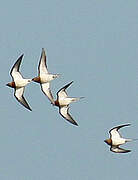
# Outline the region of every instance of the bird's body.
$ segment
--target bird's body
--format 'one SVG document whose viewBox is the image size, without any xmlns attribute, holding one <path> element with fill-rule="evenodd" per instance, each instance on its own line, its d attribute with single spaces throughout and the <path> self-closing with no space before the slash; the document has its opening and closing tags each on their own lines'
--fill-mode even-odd
<svg viewBox="0 0 138 180">
<path fill-rule="evenodd" d="M 68 97 L 64 98 L 59 99 L 61 98 L 59 98 L 58 103 L 59 101 L 59 106 L 68 106 L 70 103 L 78 101 L 80 98 L 75 98 Z"/>
<path fill-rule="evenodd" d="M 122 148 L 118 147 L 121 145 L 125 144 L 126 142 L 130 142 L 133 140 L 131 139 L 127 139 L 122 137 L 118 131 L 120 128 L 131 125 L 129 124 L 124 124 L 126 125 L 121 125 L 113 128 L 109 131 L 110 135 L 110 138 L 105 140 L 106 143 L 111 146 L 110 150 L 113 152 L 120 153 L 125 153 L 130 152 L 130 150 L 126 150 Z"/>
<path fill-rule="evenodd" d="M 15 80 L 15 84 L 16 88 L 19 88 L 24 87 L 29 83 L 31 82 L 31 79 L 22 79 L 24 78 Z"/>
<path fill-rule="evenodd" d="M 42 51 L 39 63 L 38 70 L 38 76 L 32 79 L 35 82 L 40 83 L 41 87 L 41 89 L 43 92 L 48 98 L 51 102 L 53 104 L 54 104 L 54 100 L 50 87 L 50 82 L 56 78 L 59 77 L 59 74 L 50 74 L 48 71 L 46 61 L 46 55 L 44 49 L 42 49 Z"/>
<path fill-rule="evenodd" d="M 56 107 L 57 105 L 59 108 L 59 112 L 63 118 L 70 122 L 71 123 L 78 126 L 78 124 L 76 122 L 69 113 L 69 105 L 70 103 L 78 101 L 80 98 L 70 97 L 68 97 L 66 90 L 73 82 L 73 81 L 71 82 L 70 83 L 66 85 L 57 92 L 57 99 L 54 103 Z"/>
<path fill-rule="evenodd" d="M 28 104 L 23 95 L 24 93 L 25 86 L 33 80 L 31 79 L 27 79 L 23 78 L 23 77 L 19 71 L 20 66 L 23 56 L 22 54 L 15 63 L 11 70 L 10 74 L 12 77 L 12 79 L 14 80 L 6 85 L 12 88 L 14 88 L 14 95 L 17 100 L 25 107 L 31 111 L 31 109 Z"/>
</svg>

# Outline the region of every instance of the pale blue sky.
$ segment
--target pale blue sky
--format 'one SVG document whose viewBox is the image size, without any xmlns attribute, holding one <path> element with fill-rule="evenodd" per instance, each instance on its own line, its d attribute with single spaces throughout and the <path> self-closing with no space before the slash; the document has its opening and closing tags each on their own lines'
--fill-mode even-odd
<svg viewBox="0 0 138 180">
<path fill-rule="evenodd" d="M 109 1 L 85 0 L 68 1 L 58 0 L 40 0 L 36 2 L 31 0 L 16 0 L 12 1 L 4 0 L 0 6 L 0 50 L 1 68 L 0 73 L 1 81 L 0 85 L 1 89 L 0 114 L 1 112 L 0 129 L 0 180 L 7 180 L 93 180 L 106 179 L 104 180 L 137 179 L 138 175 L 138 142 L 133 142 L 122 146 L 133 151 L 127 154 L 115 154 L 109 151 L 109 147 L 104 143 L 104 139 L 108 138 L 108 131 L 114 126 L 126 123 L 130 123 L 133 125 L 120 130 L 125 137 L 134 138 L 138 138 L 137 90 L 138 30 L 138 0 Z M 75 127 L 64 120 L 58 113 L 58 108 L 52 106 L 47 99 L 42 93 L 38 84 L 32 83 L 26 86 L 25 96 L 33 111 L 30 112 L 20 105 L 13 96 L 13 90 L 4 85 L 12 80 L 9 73 L 12 66 L 20 55 L 24 53 L 21 69 L 23 76 L 30 78 L 37 75 L 37 69 L 42 47 L 46 49 L 48 60 L 48 67 L 50 72 L 55 73 L 60 73 L 61 77 L 55 80 L 50 84 L 55 98 L 57 90 L 74 79 L 74 82 L 68 90 L 69 96 L 86 96 L 82 100 L 71 105 L 70 112 L 79 125 L 79 127 Z"/>
</svg>

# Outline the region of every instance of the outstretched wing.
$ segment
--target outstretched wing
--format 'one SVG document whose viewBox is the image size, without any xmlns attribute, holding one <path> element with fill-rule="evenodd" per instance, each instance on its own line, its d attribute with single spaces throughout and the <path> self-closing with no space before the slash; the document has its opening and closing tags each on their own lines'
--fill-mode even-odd
<svg viewBox="0 0 138 180">
<path fill-rule="evenodd" d="M 75 122 L 75 121 L 71 116 L 68 111 L 69 111 L 69 107 L 67 106 L 63 106 L 65 107 L 60 107 L 59 110 L 59 112 L 63 118 L 64 118 L 71 123 L 77 126 L 79 125 Z"/>
<path fill-rule="evenodd" d="M 15 63 L 12 68 L 10 72 L 10 74 L 15 82 L 17 80 L 15 79 L 19 79 L 23 77 L 22 76 L 20 72 L 19 71 L 20 66 L 23 56 L 23 54 L 22 54 Z"/>
<path fill-rule="evenodd" d="M 126 153 L 131 152 L 131 150 L 127 150 L 119 147 L 113 146 L 110 148 L 110 151 L 117 153 Z"/>
<path fill-rule="evenodd" d="M 54 103 L 55 105 L 54 100 L 52 93 L 50 89 L 50 84 L 48 81 L 47 83 L 43 83 L 41 84 L 41 88 L 44 94 L 45 94 L 54 106 Z"/>
<path fill-rule="evenodd" d="M 25 107 L 29 110 L 32 111 L 28 104 L 23 95 L 24 91 L 25 88 L 23 87 L 19 88 L 16 88 L 14 94 L 15 98 Z"/>
<path fill-rule="evenodd" d="M 58 99 L 61 98 L 66 98 L 68 96 L 66 91 L 65 91 L 73 82 L 74 81 L 71 82 L 60 89 L 57 93 L 57 97 Z"/>
<path fill-rule="evenodd" d="M 130 126 L 132 124 L 127 124 L 123 125 L 117 126 L 113 128 L 109 131 L 110 135 L 110 138 L 120 138 L 121 136 L 121 135 L 118 131 L 119 129 L 126 126 Z"/>
<path fill-rule="evenodd" d="M 46 54 L 44 48 L 42 48 L 42 51 L 39 63 L 38 70 L 39 76 L 41 76 L 43 74 L 48 73 L 48 71 L 46 63 Z"/>
</svg>

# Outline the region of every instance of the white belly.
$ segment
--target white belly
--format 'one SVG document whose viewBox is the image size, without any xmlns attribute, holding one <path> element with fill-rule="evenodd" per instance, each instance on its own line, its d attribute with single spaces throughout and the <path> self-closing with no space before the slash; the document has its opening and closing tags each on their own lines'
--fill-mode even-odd
<svg viewBox="0 0 138 180">
<path fill-rule="evenodd" d="M 40 79 L 41 77 L 41 83 L 45 83 L 49 82 L 54 79 L 52 74 L 48 74 L 44 73 L 45 74 L 41 74 Z"/>
<path fill-rule="evenodd" d="M 16 87 L 23 87 L 27 85 L 30 81 L 27 80 L 29 79 L 19 79 L 21 80 L 16 80 L 15 83 Z"/>
<path fill-rule="evenodd" d="M 74 98 L 72 98 L 66 97 L 68 98 L 63 98 L 59 99 L 59 104 L 62 106 L 66 106 L 73 102 L 74 102 Z"/>
<path fill-rule="evenodd" d="M 125 139 L 123 138 L 120 138 L 116 139 L 112 139 L 112 145 L 116 145 L 114 146 L 118 145 L 121 145 L 125 143 Z"/>
</svg>

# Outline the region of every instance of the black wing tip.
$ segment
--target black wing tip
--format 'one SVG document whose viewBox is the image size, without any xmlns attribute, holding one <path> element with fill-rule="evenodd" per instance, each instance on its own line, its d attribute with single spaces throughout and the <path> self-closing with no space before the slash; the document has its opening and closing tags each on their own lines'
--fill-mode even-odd
<svg viewBox="0 0 138 180">
<path fill-rule="evenodd" d="M 32 110 L 29 105 L 27 106 L 23 104 L 20 102 L 21 104 L 22 105 L 27 109 L 30 111 L 32 111 Z"/>
<path fill-rule="evenodd" d="M 22 61 L 22 59 L 24 55 L 24 53 L 20 55 L 17 61 Z"/>
<path fill-rule="evenodd" d="M 24 97 L 25 96 L 22 96 L 22 100 L 18 99 L 15 95 L 14 93 L 14 95 L 15 97 L 20 104 L 30 111 L 32 111 L 32 110 L 27 102 Z"/>
<path fill-rule="evenodd" d="M 19 57 L 23 57 L 24 56 L 24 52 L 23 54 Z"/>
<path fill-rule="evenodd" d="M 122 126 L 130 126 L 132 124 L 128 123 L 126 124 L 119 125 Z"/>
<path fill-rule="evenodd" d="M 24 99 L 26 103 L 26 104 L 21 103 L 22 105 L 30 111 L 32 111 L 32 110 L 29 105 L 26 101 L 25 99 Z"/>
<path fill-rule="evenodd" d="M 118 151 L 114 151 L 116 150 L 112 149 L 112 146 L 111 145 L 110 150 L 111 152 L 120 154 L 121 153 L 127 153 L 131 152 L 131 150 L 127 150 L 119 147 L 118 148 L 117 147 Z"/>
<path fill-rule="evenodd" d="M 78 126 L 77 122 L 75 120 L 72 124 L 76 126 Z"/>
<path fill-rule="evenodd" d="M 44 48 L 42 48 L 42 51 L 41 56 L 45 55 L 46 57 L 46 53 Z"/>
<path fill-rule="evenodd" d="M 26 105 L 20 102 L 20 104 L 24 106 L 24 107 L 30 111 L 32 111 L 32 110 L 28 104 Z"/>
<path fill-rule="evenodd" d="M 129 153 L 127 152 L 131 152 L 131 150 L 127 150 L 126 152 Z"/>
<path fill-rule="evenodd" d="M 70 85 L 75 81 L 71 81 L 71 82 L 66 85 Z"/>
<path fill-rule="evenodd" d="M 71 82 L 64 86 L 64 89 L 68 88 L 74 81 L 71 81 Z"/>
<path fill-rule="evenodd" d="M 128 153 L 132 151 L 130 150 L 125 150 L 121 152 L 116 152 L 111 150 L 111 152 L 121 154 Z"/>
<path fill-rule="evenodd" d="M 30 107 L 26 109 L 28 109 L 28 110 L 32 111 L 32 109 Z"/>
<path fill-rule="evenodd" d="M 78 126 L 78 125 L 75 121 L 73 122 L 69 121 L 66 119 L 68 122 L 76 126 Z"/>
<path fill-rule="evenodd" d="M 109 134 L 113 129 L 116 129 L 116 127 L 118 131 L 121 127 L 122 128 L 126 126 L 130 126 L 132 124 L 128 123 L 128 124 L 124 124 L 114 127 L 113 128 L 109 130 Z"/>
<path fill-rule="evenodd" d="M 58 93 L 62 90 L 66 90 L 73 82 L 72 80 L 71 82 L 67 84 L 60 89 L 59 90 L 57 93 L 57 97 L 58 95 Z"/>
<path fill-rule="evenodd" d="M 126 126 L 130 126 L 132 124 L 128 123 L 126 124 L 120 125 L 119 128 L 121 128 Z"/>
<path fill-rule="evenodd" d="M 71 84 L 75 81 L 72 81 L 68 84 Z"/>
</svg>

